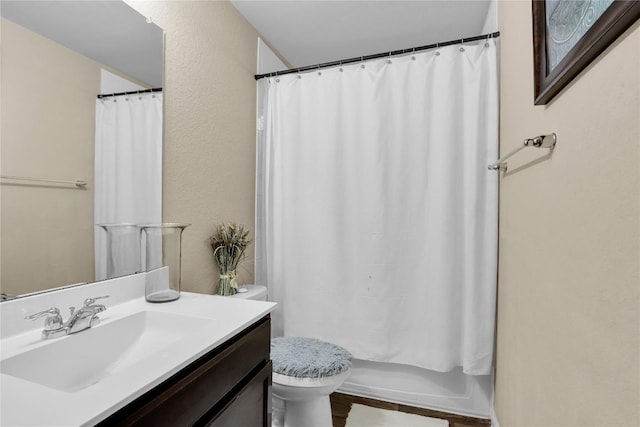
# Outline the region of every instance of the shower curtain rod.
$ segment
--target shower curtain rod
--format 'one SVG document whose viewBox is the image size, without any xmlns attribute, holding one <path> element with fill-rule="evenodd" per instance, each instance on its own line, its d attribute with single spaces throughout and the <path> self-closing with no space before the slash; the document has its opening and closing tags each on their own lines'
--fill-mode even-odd
<svg viewBox="0 0 640 427">
<path fill-rule="evenodd" d="M 411 53 L 429 49 L 475 41 L 500 37 L 500 31 L 476 36 L 443 42 L 412 48 L 390 51 L 381 53 L 346 59 L 297 68 L 295 68 L 269 73 L 255 75 L 255 79 L 258 80 L 263 78 L 314 70 L 374 59 Z"/>
<path fill-rule="evenodd" d="M 130 91 L 117 93 L 109 94 L 98 94 L 96 98 L 100 99 L 117 96 L 127 95 L 131 95 L 147 93 L 156 92 L 161 92 L 163 88 L 150 88 L 152 89 L 147 89 L 135 91 Z"/>
</svg>

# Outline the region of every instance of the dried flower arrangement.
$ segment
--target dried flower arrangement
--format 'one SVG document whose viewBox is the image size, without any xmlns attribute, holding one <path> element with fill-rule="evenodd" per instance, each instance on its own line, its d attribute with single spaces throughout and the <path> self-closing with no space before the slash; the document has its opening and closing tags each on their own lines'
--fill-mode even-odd
<svg viewBox="0 0 640 427">
<path fill-rule="evenodd" d="M 223 223 L 218 225 L 215 233 L 210 238 L 210 244 L 213 252 L 213 256 L 220 272 L 220 276 L 217 291 L 216 293 L 220 295 L 234 295 L 238 291 L 236 270 L 240 261 L 246 257 L 245 252 L 251 241 L 248 237 L 249 231 L 245 229 L 244 225 L 239 225 L 230 221 L 227 225 Z"/>
</svg>

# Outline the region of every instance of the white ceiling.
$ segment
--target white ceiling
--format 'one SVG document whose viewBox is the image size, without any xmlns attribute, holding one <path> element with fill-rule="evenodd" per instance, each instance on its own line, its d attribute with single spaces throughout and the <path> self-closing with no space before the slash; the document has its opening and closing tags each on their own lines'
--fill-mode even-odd
<svg viewBox="0 0 640 427">
<path fill-rule="evenodd" d="M 293 67 L 299 67 L 343 59 L 470 37 L 495 31 L 495 7 L 495 0 L 424 0 L 404 1 L 375 0 L 339 1 L 330 0 L 302 1 L 247 0 L 231 0 L 232 4 Z"/>
<path fill-rule="evenodd" d="M 162 87 L 163 57 L 163 30 L 153 24 L 146 24 L 146 18 L 123 2 L 119 1 L 19 1 L 1 0 L 0 9 L 1 16 L 11 21 L 95 60 L 143 82 L 152 87 Z"/>
<path fill-rule="evenodd" d="M 292 66 L 297 67 L 424 45 L 478 35 L 487 32 L 495 31 L 495 0 L 310 0 L 283 1 L 279 0 L 231 0 L 233 5 Z M 1 0 L 0 9 L 2 16 L 154 87 L 162 87 L 162 29 L 145 23 L 145 18 L 121 1 L 21 1 Z"/>
</svg>

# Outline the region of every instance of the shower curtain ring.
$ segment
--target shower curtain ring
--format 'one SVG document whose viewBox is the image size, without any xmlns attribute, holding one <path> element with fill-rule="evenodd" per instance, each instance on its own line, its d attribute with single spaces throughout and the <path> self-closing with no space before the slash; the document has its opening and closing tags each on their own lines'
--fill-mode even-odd
<svg viewBox="0 0 640 427">
<path fill-rule="evenodd" d="M 342 72 L 344 71 L 342 65 L 342 60 L 340 60 L 339 63 L 340 66 L 339 71 Z"/>
<path fill-rule="evenodd" d="M 464 52 L 465 51 L 464 46 L 464 39 L 461 39 L 461 47 L 459 49 L 460 52 Z"/>
<path fill-rule="evenodd" d="M 440 55 L 439 48 L 439 43 L 436 43 L 436 50 L 435 55 L 438 56 Z"/>
<path fill-rule="evenodd" d="M 486 40 L 484 46 L 485 47 L 490 47 L 489 40 L 489 38 L 492 36 L 488 34 L 486 38 Z"/>
<path fill-rule="evenodd" d="M 363 64 L 361 64 L 361 68 L 364 69 L 365 67 L 365 65 Z M 361 56 L 361 60 L 359 61 L 363 62 L 364 58 L 363 60 L 363 56 Z"/>
<path fill-rule="evenodd" d="M 416 60 L 415 53 L 415 46 L 412 50 L 412 57 L 411 59 L 415 61 Z"/>
</svg>

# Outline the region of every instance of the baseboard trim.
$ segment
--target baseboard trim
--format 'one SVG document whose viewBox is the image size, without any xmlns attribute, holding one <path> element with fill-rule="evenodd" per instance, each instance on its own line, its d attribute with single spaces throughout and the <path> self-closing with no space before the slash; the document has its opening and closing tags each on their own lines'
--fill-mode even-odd
<svg viewBox="0 0 640 427">
<path fill-rule="evenodd" d="M 492 370 L 491 379 L 492 388 L 491 391 L 490 414 L 491 427 L 501 427 L 495 409 L 495 383 L 496 371 L 495 366 Z"/>
<path fill-rule="evenodd" d="M 491 426 L 494 427 L 500 427 L 500 425 L 495 409 L 494 405 L 492 403 L 490 410 L 490 416 Z"/>
</svg>

